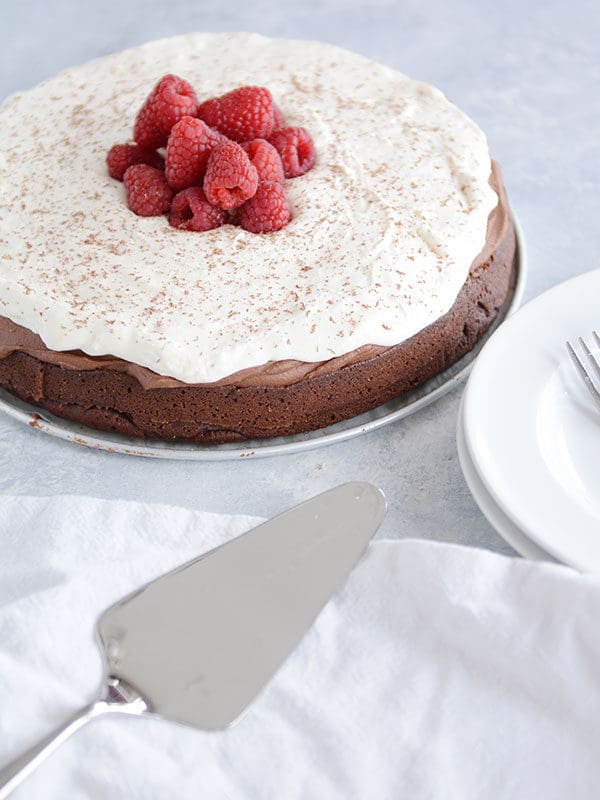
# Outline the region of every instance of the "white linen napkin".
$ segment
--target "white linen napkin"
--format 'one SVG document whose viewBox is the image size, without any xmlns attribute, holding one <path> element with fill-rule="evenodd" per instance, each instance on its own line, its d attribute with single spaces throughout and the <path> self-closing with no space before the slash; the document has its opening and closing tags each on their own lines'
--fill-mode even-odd
<svg viewBox="0 0 600 800">
<path fill-rule="evenodd" d="M 598 796 L 600 777 L 600 581 L 558 566 L 526 562 L 459 546 L 406 540 L 376 543 L 247 715 L 227 732 L 208 734 L 158 720 L 106 716 L 83 728 L 14 793 L 15 800 L 226 800 L 357 800 L 523 798 L 586 800 Z M 19 754 L 82 705 L 96 698 L 103 674 L 94 638 L 94 620 L 108 605 L 150 579 L 251 527 L 257 520 L 200 513 L 172 507 L 71 497 L 45 498 L 0 498 L 0 766 Z"/>
</svg>

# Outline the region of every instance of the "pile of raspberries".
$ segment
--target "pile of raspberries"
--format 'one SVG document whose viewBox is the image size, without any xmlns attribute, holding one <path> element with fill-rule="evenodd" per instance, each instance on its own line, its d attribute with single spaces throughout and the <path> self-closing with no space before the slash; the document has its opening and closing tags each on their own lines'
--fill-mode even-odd
<svg viewBox="0 0 600 800">
<path fill-rule="evenodd" d="M 139 216 L 167 215 L 171 226 L 185 230 L 207 231 L 228 223 L 236 224 L 250 232 L 265 233 L 279 230 L 288 224 L 292 215 L 284 189 L 284 180 L 302 175 L 315 166 L 316 156 L 313 141 L 304 127 L 285 127 L 284 117 L 266 87 L 245 86 L 199 104 L 191 84 L 170 73 L 158 82 L 137 115 L 133 133 L 134 143 L 114 145 L 106 158 L 110 177 L 123 181 L 128 207 Z M 159 150 L 166 147 L 164 158 Z"/>
</svg>

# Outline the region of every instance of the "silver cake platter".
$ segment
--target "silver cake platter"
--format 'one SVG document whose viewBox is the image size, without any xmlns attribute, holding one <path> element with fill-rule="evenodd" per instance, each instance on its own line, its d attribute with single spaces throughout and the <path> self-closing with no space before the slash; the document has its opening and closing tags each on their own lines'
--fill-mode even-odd
<svg viewBox="0 0 600 800">
<path fill-rule="evenodd" d="M 205 461 L 256 458 L 287 454 L 312 449 L 352 438 L 405 418 L 433 402 L 456 386 L 466 378 L 478 354 L 495 329 L 520 305 L 524 291 L 527 265 L 524 237 L 519 223 L 516 219 L 517 247 L 514 276 L 509 295 L 493 326 L 463 358 L 416 389 L 363 414 L 319 430 L 282 437 L 212 445 L 204 445 L 175 441 L 141 440 L 114 433 L 103 432 L 59 418 L 44 410 L 22 401 L 0 388 L 0 409 L 15 419 L 35 429 L 67 441 L 108 452 L 154 458 Z"/>
</svg>

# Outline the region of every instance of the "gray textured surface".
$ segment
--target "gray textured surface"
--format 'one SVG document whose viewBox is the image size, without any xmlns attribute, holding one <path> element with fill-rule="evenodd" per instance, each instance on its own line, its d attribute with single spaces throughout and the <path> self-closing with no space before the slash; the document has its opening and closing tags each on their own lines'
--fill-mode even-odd
<svg viewBox="0 0 600 800">
<path fill-rule="evenodd" d="M 600 266 L 600 200 L 598 190 L 600 175 L 600 13 L 597 1 L 553 2 L 471 2 L 467 0 L 416 2 L 310 0 L 294 5 L 259 0 L 251 4 L 232 0 L 226 5 L 184 0 L 158 4 L 134 0 L 81 2 L 22 0 L 18 3 L 3 3 L 0 36 L 0 96 L 29 87 L 62 68 L 148 39 L 191 30 L 255 30 L 268 35 L 319 39 L 351 48 L 440 87 L 487 132 L 492 153 L 502 163 L 511 202 L 523 223 L 531 265 L 526 298 L 576 273 Z M 300 455 L 242 463 L 173 463 L 99 453 L 54 440 L 0 415 L 0 493 L 75 494 L 145 499 L 217 511 L 272 515 L 295 502 L 342 481 L 359 478 L 373 481 L 387 493 L 391 507 L 380 535 L 428 537 L 484 546 L 505 552 L 512 551 L 489 526 L 473 502 L 460 471 L 454 437 L 460 389 L 406 421 L 353 441 Z"/>
</svg>

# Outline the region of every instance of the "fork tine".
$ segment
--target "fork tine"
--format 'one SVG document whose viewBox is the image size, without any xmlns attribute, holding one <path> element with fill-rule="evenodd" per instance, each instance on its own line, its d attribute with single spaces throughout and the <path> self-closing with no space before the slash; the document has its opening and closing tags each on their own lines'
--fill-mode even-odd
<svg viewBox="0 0 600 800">
<path fill-rule="evenodd" d="M 600 347 L 600 337 L 596 331 L 593 331 L 592 334 L 594 339 L 597 346 Z"/>
<path fill-rule="evenodd" d="M 592 364 L 597 380 L 600 381 L 600 366 L 596 357 L 592 352 L 587 344 L 583 338 L 579 337 L 579 342 L 585 353 L 590 364 Z M 594 383 L 595 387 L 600 391 L 600 387 L 596 380 Z"/>
<path fill-rule="evenodd" d="M 600 388 L 595 382 L 589 373 L 579 356 L 570 342 L 566 342 L 566 346 L 570 356 L 576 368 L 588 389 L 599 411 L 600 409 Z"/>
</svg>

